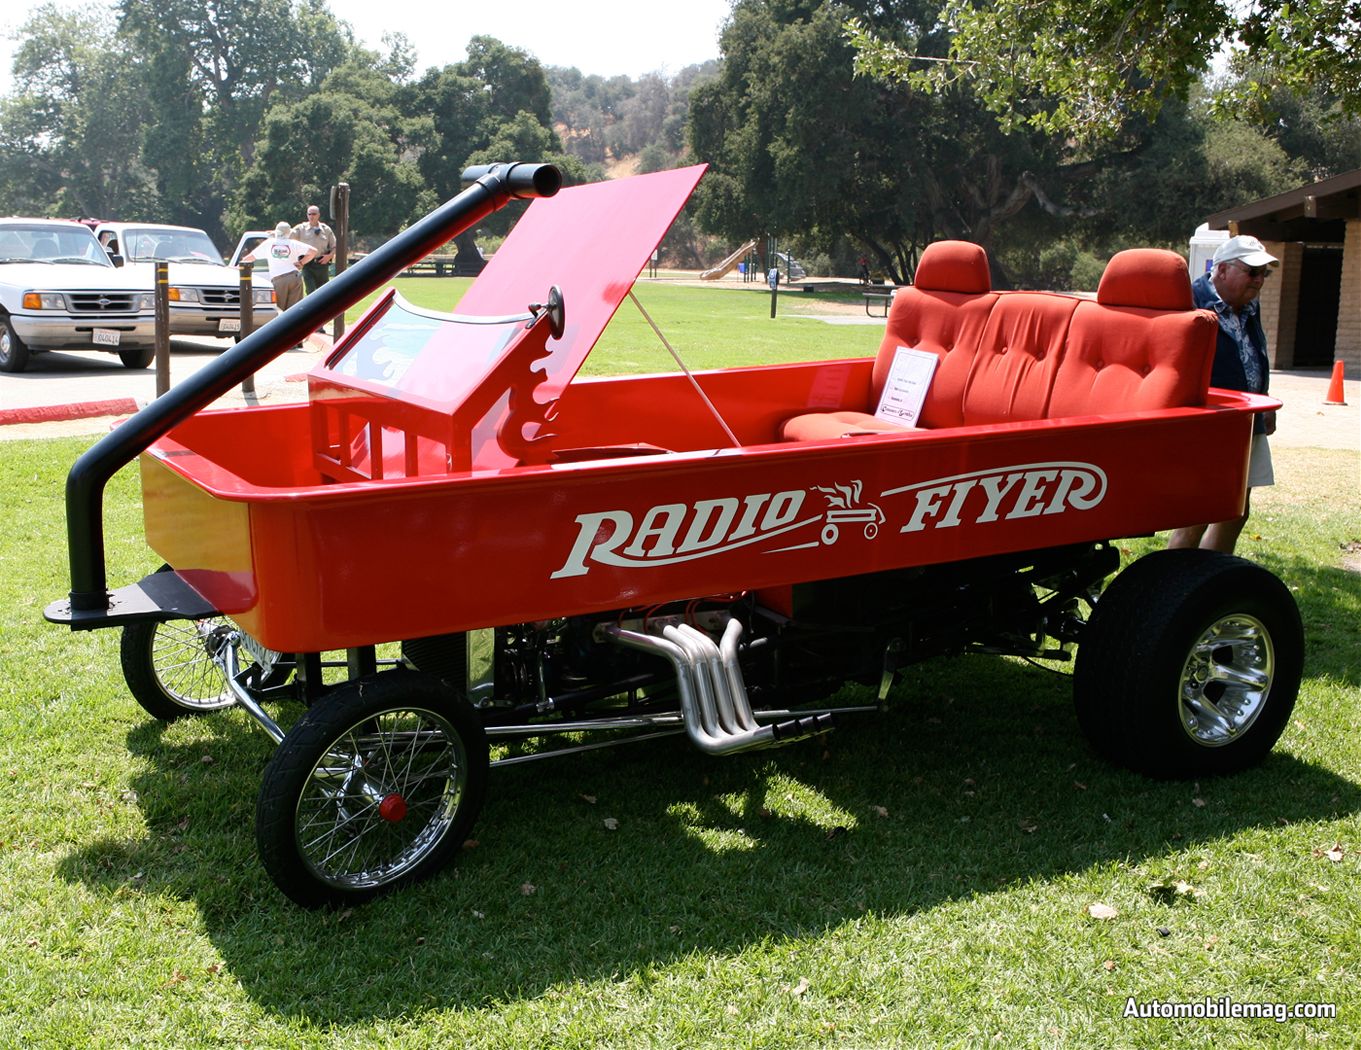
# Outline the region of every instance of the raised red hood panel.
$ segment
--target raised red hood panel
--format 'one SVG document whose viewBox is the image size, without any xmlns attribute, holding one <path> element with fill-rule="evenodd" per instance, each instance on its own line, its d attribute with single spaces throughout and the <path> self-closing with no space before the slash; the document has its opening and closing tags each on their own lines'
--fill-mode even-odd
<svg viewBox="0 0 1361 1050">
<path fill-rule="evenodd" d="M 522 312 L 530 302 L 545 303 L 551 284 L 562 288 L 566 306 L 566 327 L 562 340 L 549 339 L 550 355 L 544 363 L 546 380 L 535 393 L 541 402 L 556 398 L 580 367 L 628 291 L 693 190 L 707 165 L 697 166 L 563 189 L 555 197 L 535 200 L 457 306 L 459 314 L 500 315 Z"/>
</svg>

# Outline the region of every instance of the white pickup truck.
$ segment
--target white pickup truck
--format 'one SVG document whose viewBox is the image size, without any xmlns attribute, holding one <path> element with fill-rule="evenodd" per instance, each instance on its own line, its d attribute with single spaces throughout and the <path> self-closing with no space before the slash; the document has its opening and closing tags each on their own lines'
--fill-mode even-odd
<svg viewBox="0 0 1361 1050">
<path fill-rule="evenodd" d="M 147 287 L 154 287 L 154 263 L 165 260 L 169 265 L 169 295 L 170 331 L 172 335 L 223 336 L 237 337 L 240 331 L 240 270 L 226 263 L 206 232 L 196 228 L 164 224 L 113 221 L 100 223 L 93 232 L 115 261 L 122 260 L 125 269 L 139 274 Z M 252 289 L 253 325 L 257 328 L 277 315 L 272 287 L 268 280 L 255 281 Z"/>
<path fill-rule="evenodd" d="M 125 367 L 145 368 L 154 355 L 154 287 L 140 275 L 116 268 L 89 228 L 73 221 L 10 217 L 0 219 L 0 372 L 24 372 L 32 354 L 53 349 L 94 349 L 117 353 Z"/>
</svg>

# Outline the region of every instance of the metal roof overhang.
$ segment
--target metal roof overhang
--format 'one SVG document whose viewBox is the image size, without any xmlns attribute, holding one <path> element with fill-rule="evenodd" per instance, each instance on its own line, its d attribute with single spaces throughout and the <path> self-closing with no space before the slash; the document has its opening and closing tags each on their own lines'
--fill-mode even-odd
<svg viewBox="0 0 1361 1050">
<path fill-rule="evenodd" d="M 1361 218 L 1361 169 L 1356 169 L 1288 192 L 1211 214 L 1206 221 L 1211 229 L 1232 229 L 1241 234 L 1249 234 L 1265 241 L 1304 241 L 1318 243 L 1341 243 L 1345 236 L 1345 220 Z"/>
</svg>

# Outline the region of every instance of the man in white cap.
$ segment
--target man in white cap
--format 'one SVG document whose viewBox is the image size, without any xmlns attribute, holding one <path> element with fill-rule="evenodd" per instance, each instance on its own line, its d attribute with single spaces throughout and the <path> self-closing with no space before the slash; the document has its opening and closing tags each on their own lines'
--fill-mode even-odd
<svg viewBox="0 0 1361 1050">
<path fill-rule="evenodd" d="M 290 224 L 281 221 L 276 226 L 273 237 L 261 243 L 248 255 L 243 258 L 242 262 L 253 262 L 257 256 L 262 256 L 267 260 L 277 306 L 281 313 L 301 300 L 303 295 L 303 284 L 300 268 L 317 255 L 316 249 L 301 241 L 292 238 Z"/>
<path fill-rule="evenodd" d="M 1229 238 L 1216 251 L 1209 271 L 1191 282 L 1196 307 L 1214 310 L 1220 326 L 1210 385 L 1214 387 L 1266 394 L 1269 380 L 1269 359 L 1258 299 L 1261 288 L 1278 261 L 1256 237 L 1242 235 Z M 1169 540 L 1169 547 L 1198 547 L 1232 553 L 1250 511 L 1246 499 L 1242 516 L 1228 521 L 1174 530 Z M 1256 415 L 1248 479 L 1249 489 L 1275 483 L 1267 437 L 1275 428 L 1275 412 Z"/>
</svg>

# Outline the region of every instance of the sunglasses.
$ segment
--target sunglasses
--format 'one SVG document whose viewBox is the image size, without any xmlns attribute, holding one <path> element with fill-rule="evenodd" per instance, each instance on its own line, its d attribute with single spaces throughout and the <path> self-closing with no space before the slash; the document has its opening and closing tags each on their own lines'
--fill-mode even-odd
<svg viewBox="0 0 1361 1050">
<path fill-rule="evenodd" d="M 1244 271 L 1252 278 L 1266 278 L 1270 276 L 1272 271 L 1269 265 L 1255 266 L 1249 266 L 1235 260 L 1234 265 Z"/>
</svg>

